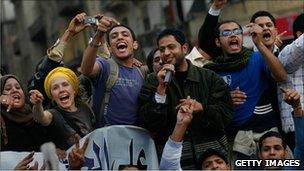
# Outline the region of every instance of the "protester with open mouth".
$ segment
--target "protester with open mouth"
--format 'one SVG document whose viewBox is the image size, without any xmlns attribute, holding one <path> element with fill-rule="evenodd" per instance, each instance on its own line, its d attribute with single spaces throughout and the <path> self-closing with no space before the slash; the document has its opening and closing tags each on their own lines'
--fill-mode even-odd
<svg viewBox="0 0 304 171">
<path fill-rule="evenodd" d="M 135 34 L 132 29 L 125 25 L 118 23 L 115 19 L 102 15 L 99 20 L 95 34 L 90 40 L 88 46 L 84 52 L 81 67 L 82 73 L 90 78 L 93 84 L 93 101 L 92 108 L 96 117 L 96 128 L 111 125 L 138 125 L 137 110 L 138 112 L 138 98 L 142 84 L 143 84 L 146 73 L 142 67 L 140 68 L 133 65 L 135 57 L 135 52 L 138 48 L 138 43 Z M 105 42 L 105 39 L 109 45 L 109 48 L 111 52 L 111 58 L 107 59 L 97 57 L 97 51 L 101 44 Z"/>
<path fill-rule="evenodd" d="M 243 30 L 239 23 L 232 20 L 228 20 L 218 23 L 218 15 L 227 1 L 215 0 L 209 11 L 209 13 L 206 17 L 205 21 L 200 30 L 200 40 L 202 45 L 207 45 L 210 41 L 213 45 L 208 47 L 216 47 L 208 50 L 207 46 L 200 47 L 205 51 L 217 56 L 212 56 L 213 62 L 203 67 L 213 70 L 223 78 L 230 87 L 230 92 L 235 108 L 235 114 L 231 123 L 226 129 L 229 140 L 237 159 L 245 159 L 253 156 L 257 157 L 257 150 L 254 145 L 257 142 L 255 137 L 259 137 L 264 133 L 270 130 L 278 130 L 277 125 L 273 118 L 273 110 L 270 105 L 265 105 L 259 108 L 255 108 L 260 104 L 262 95 L 266 92 L 270 86 L 269 82 L 271 78 L 278 82 L 287 80 L 287 74 L 279 60 L 268 48 L 270 44 L 268 32 L 256 23 L 251 23 L 247 25 L 248 31 L 251 36 L 254 43 L 258 50 L 255 52 L 243 47 Z M 213 40 L 203 37 L 209 34 L 208 30 L 215 30 Z M 269 100 L 267 97 L 262 100 Z"/>
<path fill-rule="evenodd" d="M 82 102 L 81 97 L 80 89 L 77 77 L 73 71 L 67 68 L 61 67 L 57 67 L 50 72 L 45 79 L 44 84 L 45 91 L 47 95 L 52 101 L 56 103 L 56 107 L 52 109 L 48 110 L 43 110 L 42 103 L 44 98 L 42 94 L 37 90 L 30 90 L 30 100 L 33 105 L 33 109 L 34 117 L 37 121 L 39 123 L 47 127 L 51 135 L 56 146 L 62 149 L 66 149 L 73 145 L 73 139 L 76 133 L 82 137 L 89 133 L 93 130 L 93 123 L 94 117 L 93 113 L 90 108 L 86 103 Z"/>
<path fill-rule="evenodd" d="M 38 124 L 34 122 L 32 110 L 26 100 L 24 91 L 21 86 L 19 80 L 16 76 L 12 75 L 6 75 L 1 77 L 0 84 L 1 82 L 1 94 L 0 98 L 1 108 L 1 118 L 0 116 L 1 124 L 1 151 L 39 151 L 40 145 L 47 141 L 46 130 Z"/>
</svg>

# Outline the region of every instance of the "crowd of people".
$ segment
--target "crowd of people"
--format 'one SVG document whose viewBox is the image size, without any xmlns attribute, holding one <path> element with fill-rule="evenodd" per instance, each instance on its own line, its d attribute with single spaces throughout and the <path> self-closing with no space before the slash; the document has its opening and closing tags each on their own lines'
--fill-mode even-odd
<svg viewBox="0 0 304 171">
<path fill-rule="evenodd" d="M 84 23 L 86 13 L 77 14 L 72 20 L 64 33 L 53 46 L 47 49 L 47 53 L 37 65 L 36 70 L 28 84 L 26 90 L 15 75 L 8 74 L 1 76 L 1 151 L 38 151 L 41 144 L 50 141 L 55 143 L 59 154 L 76 143 L 78 147 L 69 154 L 71 169 L 80 169 L 84 161 L 84 155 L 88 139 L 83 147 L 79 147 L 79 139 L 96 129 L 112 125 L 132 125 L 148 129 L 155 143 L 160 162 L 160 169 L 176 170 L 187 169 L 219 169 L 223 170 L 238 169 L 264 169 L 262 168 L 235 166 L 235 160 L 266 159 L 296 159 L 301 161 L 300 166 L 287 169 L 304 169 L 304 113 L 302 107 L 304 103 L 303 97 L 304 77 L 304 13 L 300 14 L 293 23 L 294 41 L 283 48 L 274 18 L 268 11 L 256 11 L 246 26 L 254 44 L 254 49 L 243 47 L 243 29 L 237 21 L 231 20 L 219 21 L 220 13 L 228 0 L 214 0 L 199 31 L 198 44 L 189 50 L 189 43 L 183 32 L 175 28 L 168 28 L 160 32 L 155 39 L 157 43 L 146 59 L 148 64 L 144 65 L 136 59 L 135 53 L 140 45 L 132 28 L 120 23 L 113 18 L 100 14 L 93 17 L 100 22 L 92 25 Z M 63 64 L 64 53 L 68 43 L 74 36 L 91 26 L 96 32 L 84 50 L 80 66 L 75 70 L 69 69 Z M 34 153 L 30 153 L 15 169 L 29 169 L 28 164 L 32 159 Z"/>
</svg>

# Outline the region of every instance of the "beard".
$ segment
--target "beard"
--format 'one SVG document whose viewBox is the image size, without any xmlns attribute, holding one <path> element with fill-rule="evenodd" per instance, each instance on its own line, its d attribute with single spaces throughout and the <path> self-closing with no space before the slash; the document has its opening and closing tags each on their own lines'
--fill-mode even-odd
<svg viewBox="0 0 304 171">
<path fill-rule="evenodd" d="M 176 59 L 176 61 L 174 65 L 175 68 L 178 68 L 182 65 L 185 58 L 185 55 L 182 54 L 180 55 L 174 59 Z"/>
</svg>

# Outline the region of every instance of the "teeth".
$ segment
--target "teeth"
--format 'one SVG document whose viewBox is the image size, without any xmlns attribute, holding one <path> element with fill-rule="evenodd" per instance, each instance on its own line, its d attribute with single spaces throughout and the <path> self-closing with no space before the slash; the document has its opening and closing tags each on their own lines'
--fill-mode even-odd
<svg viewBox="0 0 304 171">
<path fill-rule="evenodd" d="M 126 46 L 126 44 L 122 42 L 123 43 L 118 43 L 117 46 Z"/>
<path fill-rule="evenodd" d="M 15 96 L 11 96 L 15 99 L 19 99 L 21 97 L 17 95 L 13 95 Z"/>
</svg>

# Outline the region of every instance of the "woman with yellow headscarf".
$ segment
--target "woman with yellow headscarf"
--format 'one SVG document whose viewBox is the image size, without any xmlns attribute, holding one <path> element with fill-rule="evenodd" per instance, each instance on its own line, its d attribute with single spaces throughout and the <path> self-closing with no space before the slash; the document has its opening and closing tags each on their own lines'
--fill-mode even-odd
<svg viewBox="0 0 304 171">
<path fill-rule="evenodd" d="M 40 123 L 44 126 L 47 126 L 50 133 L 54 138 L 53 140 L 57 147 L 62 149 L 66 149 L 73 145 L 73 137 L 77 134 L 82 137 L 84 136 L 93 130 L 93 124 L 94 116 L 92 111 L 88 105 L 82 101 L 77 97 L 79 93 L 79 85 L 77 77 L 75 73 L 71 70 L 67 68 L 63 67 L 58 67 L 49 72 L 44 82 L 44 88 L 47 95 L 50 99 L 56 103 L 56 107 L 52 109 L 44 110 L 42 104 L 44 98 L 42 94 L 37 90 L 30 90 L 30 100 L 33 105 L 33 110 L 34 118 Z"/>
</svg>

